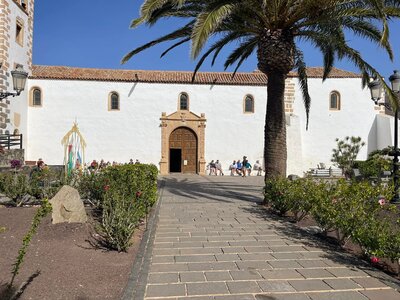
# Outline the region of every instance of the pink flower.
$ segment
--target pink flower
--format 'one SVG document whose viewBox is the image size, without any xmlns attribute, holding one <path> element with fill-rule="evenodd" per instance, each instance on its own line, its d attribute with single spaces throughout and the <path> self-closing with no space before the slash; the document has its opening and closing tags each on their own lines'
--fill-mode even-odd
<svg viewBox="0 0 400 300">
<path fill-rule="evenodd" d="M 384 204 L 385 206 L 386 202 L 385 198 L 380 198 L 378 201 L 379 205 L 383 206 Z"/>
<path fill-rule="evenodd" d="M 375 256 L 372 256 L 370 260 L 371 260 L 371 263 L 375 264 L 379 262 L 379 258 Z"/>
<path fill-rule="evenodd" d="M 105 185 L 104 188 L 105 191 L 107 191 L 111 188 L 110 187 L 109 185 Z"/>
<path fill-rule="evenodd" d="M 136 197 L 139 198 L 141 197 L 142 193 L 141 191 L 137 191 L 136 193 Z"/>
</svg>

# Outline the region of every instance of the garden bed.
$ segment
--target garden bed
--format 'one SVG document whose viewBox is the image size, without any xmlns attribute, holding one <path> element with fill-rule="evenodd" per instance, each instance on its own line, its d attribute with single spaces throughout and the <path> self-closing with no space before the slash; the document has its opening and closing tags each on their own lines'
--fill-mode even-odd
<svg viewBox="0 0 400 300">
<path fill-rule="evenodd" d="M 51 216 L 47 216 L 40 225 L 37 233 L 33 238 L 15 281 L 15 286 L 19 286 L 37 271 L 41 272 L 27 287 L 20 299 L 117 299 L 121 296 L 129 275 L 143 232 L 143 226 L 136 230 L 132 239 L 133 245 L 125 252 L 110 251 L 96 248 L 94 243 L 96 235 L 93 224 L 90 220 L 87 224 L 66 223 L 51 225 Z M 5 226 L 5 231 L 0 233 L 0 296 L 11 277 L 12 266 L 22 244 L 22 238 L 29 229 L 37 207 L 9 208 L 0 206 L 0 228 Z"/>
<path fill-rule="evenodd" d="M 295 223 L 299 228 L 304 230 L 313 232 L 315 236 L 319 238 L 325 242 L 338 246 L 338 232 L 335 230 L 329 231 L 326 235 L 320 232 L 316 232 L 318 227 L 316 222 L 312 218 L 311 216 L 307 216 L 300 221 Z M 389 260 L 390 259 L 381 258 L 378 262 L 374 263 L 366 261 L 372 264 L 377 268 L 381 270 L 396 279 L 400 281 L 400 275 L 399 268 L 398 264 Z M 360 246 L 350 240 L 344 246 L 340 247 L 347 252 L 356 256 L 361 259 L 366 260 L 366 258 Z M 284 216 L 293 219 L 293 214 L 288 213 Z M 273 213 L 273 209 L 271 212 Z"/>
</svg>

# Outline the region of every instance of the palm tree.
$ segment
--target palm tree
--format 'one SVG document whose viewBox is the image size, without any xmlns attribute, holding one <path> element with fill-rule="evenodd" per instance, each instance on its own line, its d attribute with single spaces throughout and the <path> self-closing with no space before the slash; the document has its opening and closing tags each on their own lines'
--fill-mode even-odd
<svg viewBox="0 0 400 300">
<path fill-rule="evenodd" d="M 266 177 L 285 176 L 287 155 L 286 144 L 286 130 L 284 104 L 285 79 L 292 68 L 297 71 L 302 92 L 307 118 L 307 128 L 311 99 L 308 91 L 306 65 L 301 51 L 298 46 L 299 41 L 311 42 L 323 55 L 323 81 L 327 78 L 336 60 L 347 59 L 356 65 L 361 72 L 364 86 L 370 81 L 370 75 L 378 78 L 389 94 L 391 101 L 395 105 L 395 96 L 376 70 L 362 58 L 361 54 L 347 43 L 345 34 L 353 34 L 381 46 L 392 60 L 393 54 L 388 39 L 388 20 L 400 17 L 400 0 L 186 0 L 145 0 L 141 8 L 140 17 L 132 21 L 131 27 L 134 28 L 141 24 L 152 25 L 164 19 L 173 17 L 186 19 L 187 23 L 174 31 L 133 50 L 123 58 L 122 63 L 128 61 L 131 57 L 144 50 L 157 44 L 170 41 L 176 42 L 160 55 L 163 56 L 177 46 L 187 43 L 191 43 L 191 57 L 198 60 L 192 79 L 205 60 L 212 54 L 212 65 L 223 48 L 231 44 L 237 45 L 225 60 L 225 69 L 235 64 L 233 75 L 248 57 L 256 53 L 258 61 L 258 69 L 268 77 L 267 94 L 267 103 L 264 134 L 264 155 L 266 171 Z M 208 41 L 212 42 L 205 50 L 204 48 Z"/>
</svg>

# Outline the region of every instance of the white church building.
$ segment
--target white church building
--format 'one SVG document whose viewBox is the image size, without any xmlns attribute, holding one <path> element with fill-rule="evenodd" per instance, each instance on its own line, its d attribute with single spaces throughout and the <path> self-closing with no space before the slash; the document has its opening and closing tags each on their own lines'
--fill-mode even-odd
<svg viewBox="0 0 400 300">
<path fill-rule="evenodd" d="M 0 5 L 0 91 L 12 91 L 11 71 L 19 64 L 30 73 L 25 90 L 17 97 L 4 99 L 0 104 L 0 134 L 22 133 L 25 161 L 35 161 L 40 157 L 48 164 L 61 165 L 64 159 L 64 149 L 60 141 L 76 121 L 87 145 L 85 155 L 86 163 L 94 159 L 99 160 L 125 162 L 132 158 L 157 165 L 162 175 L 172 172 L 204 174 L 208 161 L 219 159 L 225 169 L 234 161 L 246 155 L 251 163 L 263 159 L 264 129 L 267 95 L 267 77 L 260 72 L 238 73 L 232 78 L 231 73 L 208 72 L 198 73 L 195 81 L 191 82 L 192 72 L 95 69 L 58 66 L 41 66 L 32 64 L 33 25 L 34 0 L 1 0 Z M 309 130 L 306 130 L 306 119 L 300 87 L 296 73 L 291 73 L 286 82 L 285 99 L 288 155 L 287 174 L 299 175 L 320 163 L 330 166 L 332 151 L 336 144 L 335 139 L 350 136 L 359 136 L 366 142 L 357 159 L 365 159 L 369 152 L 392 145 L 393 117 L 386 115 L 383 109 L 373 104 L 368 90 L 361 87 L 361 75 L 333 68 L 329 78 L 322 82 L 322 68 L 308 68 L 309 93 L 312 99 Z"/>
</svg>

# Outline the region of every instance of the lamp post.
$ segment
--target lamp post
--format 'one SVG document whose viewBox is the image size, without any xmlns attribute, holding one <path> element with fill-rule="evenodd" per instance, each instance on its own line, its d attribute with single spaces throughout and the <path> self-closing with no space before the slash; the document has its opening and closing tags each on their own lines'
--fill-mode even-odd
<svg viewBox="0 0 400 300">
<path fill-rule="evenodd" d="M 394 204 L 400 204 L 399 190 L 400 186 L 399 181 L 399 176 L 398 172 L 399 168 L 399 155 L 400 155 L 398 147 L 398 108 L 397 106 L 393 108 L 384 101 L 380 101 L 381 99 L 383 90 L 381 84 L 378 80 L 371 81 L 368 86 L 371 92 L 371 97 L 376 105 L 382 105 L 386 108 L 394 112 L 394 149 L 390 153 L 391 156 L 393 156 L 393 171 L 392 171 L 394 187 L 394 192 L 395 194 L 393 198 L 390 202 Z M 389 78 L 391 85 L 392 90 L 398 96 L 400 92 L 400 75 L 396 69 L 393 74 Z"/>
<path fill-rule="evenodd" d="M 22 91 L 24 90 L 26 82 L 27 76 L 28 78 L 28 73 L 24 71 L 21 65 L 18 65 L 15 70 L 11 71 L 11 73 L 13 81 L 13 87 L 16 92 L 1 92 L 0 90 L 0 100 L 2 100 L 10 96 L 15 97 L 15 96 L 19 96 Z"/>
</svg>

